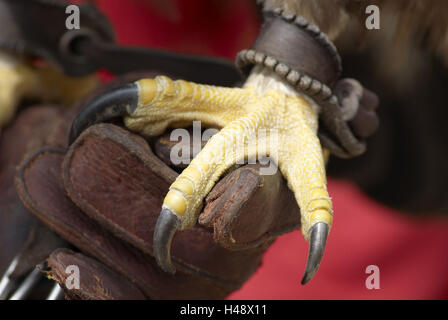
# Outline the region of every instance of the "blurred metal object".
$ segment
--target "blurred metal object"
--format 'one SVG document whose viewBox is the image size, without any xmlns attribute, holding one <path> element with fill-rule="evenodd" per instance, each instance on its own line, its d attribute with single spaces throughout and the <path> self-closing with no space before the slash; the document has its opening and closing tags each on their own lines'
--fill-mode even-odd
<svg viewBox="0 0 448 320">
<path fill-rule="evenodd" d="M 115 74 L 121 74 L 141 70 L 155 70 L 192 81 L 225 86 L 232 86 L 242 80 L 242 76 L 232 62 L 224 59 L 193 55 L 182 54 L 145 48 L 134 48 L 118 46 L 114 41 L 113 31 L 106 17 L 102 14 L 92 5 L 78 5 L 82 23 L 79 30 L 67 30 L 65 22 L 68 17 L 64 10 L 69 3 L 43 0 L 0 0 L 0 47 L 14 52 L 37 56 L 50 62 L 67 75 L 76 76 L 83 76 L 101 69 L 106 69 Z"/>
<path fill-rule="evenodd" d="M 39 223 L 37 223 L 30 231 L 26 245 L 17 253 L 9 265 L 0 282 L 0 300 L 18 300 L 25 299 L 31 294 L 35 293 L 39 297 L 45 298 L 47 295 L 45 285 L 39 281 L 44 280 L 44 275 L 39 271 L 45 267 L 41 262 L 36 269 L 35 265 L 42 261 L 53 251 L 58 248 L 69 246 L 66 242 L 61 239 L 54 233 Z M 39 282 L 43 286 L 38 286 Z"/>
<path fill-rule="evenodd" d="M 34 55 L 48 60 L 66 74 L 76 76 L 80 76 L 90 73 L 97 68 L 87 61 L 75 60 L 71 57 L 66 55 L 60 47 L 61 40 L 66 32 L 70 32 L 66 28 L 66 20 L 68 16 L 65 12 L 68 3 L 64 1 L 32 0 L 0 0 L 0 47 L 10 50 L 14 52 Z M 90 5 L 79 5 L 82 24 L 80 31 L 90 30 L 96 34 L 98 39 L 105 41 L 113 41 L 114 37 L 112 29 L 107 19 L 94 7 Z"/>
<path fill-rule="evenodd" d="M 21 300 L 25 299 L 34 288 L 40 280 L 44 277 L 43 275 L 37 267 L 36 269 L 35 269 L 31 272 L 19 286 L 9 299 L 10 300 Z M 43 267 L 43 265 L 40 266 Z"/>
<path fill-rule="evenodd" d="M 17 266 L 19 261 L 19 257 L 17 256 L 16 256 L 11 263 L 2 278 L 0 282 L 0 300 L 5 300 L 13 289 L 15 285 L 15 282 L 11 277 Z"/>
<path fill-rule="evenodd" d="M 62 289 L 58 283 L 55 283 L 52 290 L 51 291 L 46 300 L 59 300 L 63 299 L 64 295 L 64 293 Z"/>
</svg>

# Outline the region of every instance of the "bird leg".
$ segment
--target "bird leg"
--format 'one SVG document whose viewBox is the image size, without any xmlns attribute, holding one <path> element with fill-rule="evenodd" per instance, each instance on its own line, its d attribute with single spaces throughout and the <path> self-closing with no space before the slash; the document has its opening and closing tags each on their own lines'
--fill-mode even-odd
<svg viewBox="0 0 448 320">
<path fill-rule="evenodd" d="M 65 76 L 49 65 L 38 66 L 34 66 L 24 57 L 4 51 L 0 51 L 0 130 L 12 120 L 18 106 L 23 99 L 37 99 L 40 101 L 60 103 L 64 105 L 70 105 L 77 101 L 86 94 L 95 88 L 97 81 L 93 76 L 74 78 Z"/>
<path fill-rule="evenodd" d="M 163 270 L 173 273 L 175 269 L 170 260 L 170 245 L 176 231 L 190 228 L 196 224 L 204 198 L 227 169 L 242 159 L 256 156 L 262 151 L 275 160 L 295 195 L 302 212 L 302 230 L 306 239 L 325 238 L 330 228 L 332 219 L 331 202 L 327 194 L 323 152 L 317 137 L 318 107 L 304 95 L 301 95 L 274 73 L 261 67 L 255 67 L 243 88 L 230 88 L 202 85 L 180 80 L 174 81 L 162 75 L 153 79 L 143 79 L 100 96 L 87 105 L 74 122 L 71 135 L 71 143 L 89 125 L 99 121 L 103 121 L 110 116 L 123 116 L 125 124 L 129 129 L 147 136 L 159 135 L 170 126 L 185 125 L 197 120 L 222 129 L 209 140 L 203 149 L 180 175 L 172 185 L 164 200 L 154 235 L 154 250 L 157 261 Z M 313 249 L 309 260 L 314 264 L 306 269 L 314 272 L 320 262 Z M 278 135 L 277 145 L 263 147 L 273 134 Z M 322 253 L 324 243 L 319 240 L 317 245 L 313 242 L 311 247 Z M 327 227 L 316 229 L 317 236 L 312 236 L 311 229 L 318 224 L 323 224 Z M 257 134 L 261 129 L 268 134 Z"/>
<path fill-rule="evenodd" d="M 193 121 L 200 121 L 207 126 L 221 128 L 220 132 L 213 136 L 171 186 L 164 200 L 154 234 L 154 255 L 160 267 L 167 272 L 174 273 L 175 269 L 170 257 L 170 247 L 176 231 L 190 228 L 196 224 L 204 198 L 229 167 L 248 157 L 266 155 L 275 161 L 293 193 L 301 210 L 302 233 L 310 245 L 308 260 L 302 283 L 307 283 L 315 274 L 320 264 L 333 219 L 332 203 L 327 191 L 324 152 L 318 137 L 319 117 L 342 144 L 338 151 L 343 156 L 355 156 L 365 151 L 365 145 L 354 136 L 343 117 L 338 99 L 329 87 L 337 81 L 341 70 L 339 55 L 333 45 L 317 26 L 311 24 L 302 17 L 281 12 L 265 12 L 266 21 L 253 50 L 244 50 L 238 55 L 237 64 L 248 76 L 243 88 L 229 88 L 198 84 L 181 80 L 174 81 L 164 76 L 140 80 L 99 96 L 90 102 L 74 121 L 70 135 L 70 144 L 89 126 L 116 117 L 123 117 L 126 127 L 145 136 L 161 135 L 168 127 L 188 126 Z M 267 136 L 272 141 L 266 148 Z"/>
</svg>

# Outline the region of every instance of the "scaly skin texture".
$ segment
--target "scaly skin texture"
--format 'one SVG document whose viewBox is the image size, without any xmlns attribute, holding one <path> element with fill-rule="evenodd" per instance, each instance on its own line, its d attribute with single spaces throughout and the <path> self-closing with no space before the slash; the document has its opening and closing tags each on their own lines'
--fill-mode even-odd
<svg viewBox="0 0 448 320">
<path fill-rule="evenodd" d="M 65 105 L 70 105 L 95 88 L 97 81 L 93 76 L 74 78 L 68 77 L 63 75 L 50 66 L 33 67 L 27 60 L 19 56 L 13 55 L 4 51 L 0 51 L 0 130 L 11 121 L 21 100 L 25 98 L 32 98 L 47 102 L 56 102 Z"/>
<path fill-rule="evenodd" d="M 302 232 L 308 242 L 310 228 L 320 221 L 332 226 L 332 205 L 326 187 L 325 161 L 317 134 L 318 124 L 318 116 L 315 106 L 307 98 L 300 95 L 272 75 L 266 77 L 260 74 L 249 78 L 243 88 L 230 88 L 202 85 L 180 80 L 174 81 L 164 76 L 137 81 L 140 92 L 137 110 L 125 118 L 125 124 L 131 130 L 149 136 L 159 135 L 170 126 L 186 125 L 195 120 L 201 120 L 203 124 L 223 128 L 213 136 L 171 186 L 164 200 L 163 207 L 172 211 L 180 220 L 182 230 L 191 227 L 196 223 L 204 198 L 227 169 L 242 159 L 253 158 L 262 155 L 268 155 L 276 162 L 294 194 L 301 210 Z"/>
</svg>

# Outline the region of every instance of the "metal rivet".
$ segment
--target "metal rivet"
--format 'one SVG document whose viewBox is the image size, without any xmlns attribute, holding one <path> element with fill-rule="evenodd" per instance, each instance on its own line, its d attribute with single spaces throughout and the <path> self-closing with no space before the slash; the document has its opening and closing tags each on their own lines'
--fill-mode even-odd
<svg viewBox="0 0 448 320">
<path fill-rule="evenodd" d="M 314 96 L 315 95 L 316 95 L 321 91 L 322 87 L 322 85 L 320 81 L 316 80 L 312 80 L 311 87 L 310 85 L 309 93 Z"/>
<path fill-rule="evenodd" d="M 294 70 L 291 70 L 287 76 L 287 81 L 295 86 L 300 79 L 300 73 Z"/>
<path fill-rule="evenodd" d="M 312 80 L 309 76 L 305 75 L 303 76 L 302 76 L 298 84 L 299 88 L 304 91 L 307 91 L 309 88 L 311 84 Z"/>
<path fill-rule="evenodd" d="M 256 52 L 255 57 L 254 59 L 256 64 L 263 64 L 264 60 L 265 60 L 266 56 L 265 54 L 260 52 Z"/>
<path fill-rule="evenodd" d="M 332 91 L 329 87 L 324 84 L 323 83 L 322 88 L 320 92 L 320 95 L 319 95 L 322 100 L 326 100 L 327 99 L 332 95 Z"/>
<path fill-rule="evenodd" d="M 329 47 L 329 40 L 325 34 L 321 32 L 322 33 L 319 33 L 315 39 L 325 46 L 328 47 Z M 332 49 L 330 48 L 329 48 L 327 49 Z"/>
<path fill-rule="evenodd" d="M 264 62 L 264 65 L 268 68 L 273 70 L 277 64 L 278 62 L 277 60 L 269 56 L 267 56 Z"/>
<path fill-rule="evenodd" d="M 308 21 L 302 16 L 298 16 L 295 20 L 295 25 L 296 23 L 299 27 L 304 28 L 308 25 Z"/>
<path fill-rule="evenodd" d="M 293 13 L 289 11 L 284 11 L 282 15 L 283 18 L 288 21 L 293 21 L 296 17 L 297 16 Z"/>
<path fill-rule="evenodd" d="M 248 50 L 241 50 L 237 55 L 236 60 L 236 64 L 238 68 L 243 68 L 246 64 L 245 59 L 247 51 Z"/>
<path fill-rule="evenodd" d="M 320 30 L 317 26 L 313 24 L 309 24 L 307 27 L 307 31 L 308 31 L 312 34 L 316 36 L 318 36 L 320 34 Z"/>
<path fill-rule="evenodd" d="M 255 62 L 255 51 L 253 50 L 247 50 L 246 55 L 246 59 L 251 62 Z"/>
<path fill-rule="evenodd" d="M 279 63 L 275 68 L 275 72 L 279 75 L 283 77 L 285 77 L 287 75 L 290 70 L 290 68 L 286 65 L 282 63 Z"/>
<path fill-rule="evenodd" d="M 281 15 L 283 10 L 281 8 L 275 7 L 277 8 L 274 8 L 273 12 L 279 15 Z"/>
</svg>

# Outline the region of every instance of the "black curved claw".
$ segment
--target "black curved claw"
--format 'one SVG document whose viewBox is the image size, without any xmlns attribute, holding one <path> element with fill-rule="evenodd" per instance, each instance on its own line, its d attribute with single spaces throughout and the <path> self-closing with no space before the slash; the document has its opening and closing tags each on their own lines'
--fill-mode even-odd
<svg viewBox="0 0 448 320">
<path fill-rule="evenodd" d="M 137 83 L 132 83 L 114 89 L 98 96 L 91 100 L 81 112 L 76 117 L 72 124 L 69 137 L 69 145 L 71 145 L 82 132 L 90 126 L 99 123 L 119 117 L 132 114 L 135 110 L 137 108 L 139 96 L 139 89 Z"/>
<path fill-rule="evenodd" d="M 322 259 L 325 248 L 327 238 L 329 231 L 329 226 L 325 223 L 321 222 L 316 224 L 311 228 L 310 232 L 310 236 L 309 253 L 305 273 L 301 282 L 302 285 L 304 285 L 310 281 L 313 278 L 319 267 Z"/>
<path fill-rule="evenodd" d="M 163 208 L 160 214 L 156 224 L 153 241 L 155 258 L 158 264 L 162 270 L 171 274 L 175 274 L 176 270 L 172 263 L 170 253 L 172 240 L 174 236 L 180 225 L 180 221 L 178 217 L 171 211 L 169 209 Z"/>
</svg>

